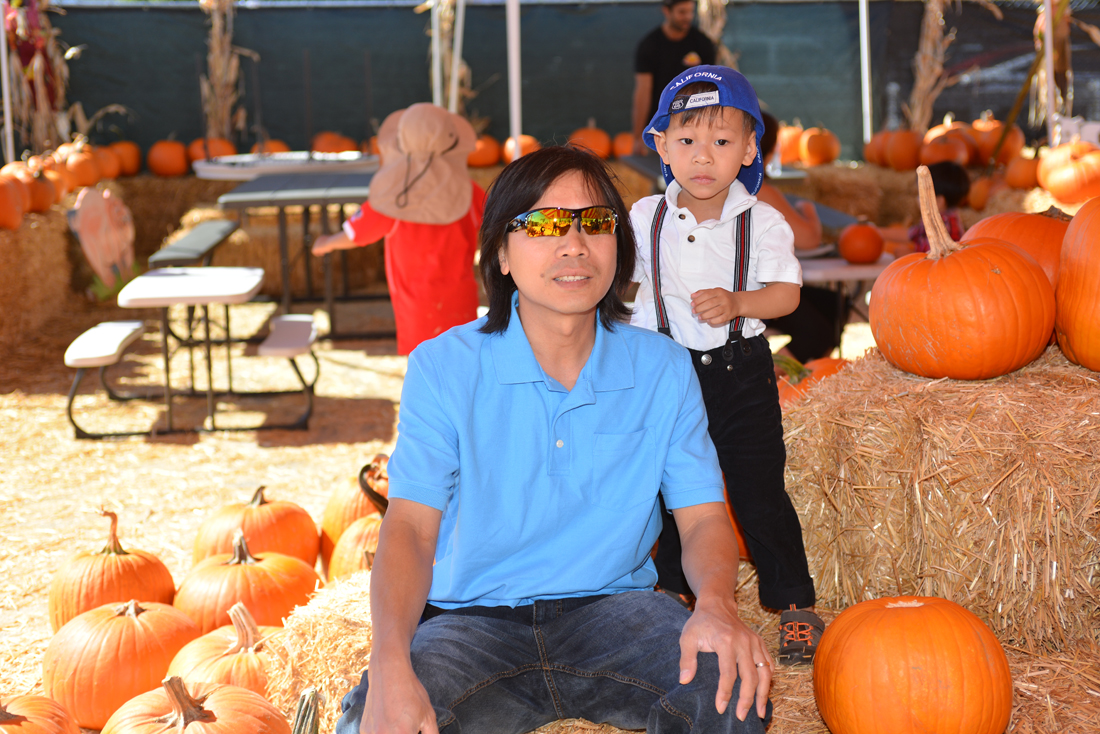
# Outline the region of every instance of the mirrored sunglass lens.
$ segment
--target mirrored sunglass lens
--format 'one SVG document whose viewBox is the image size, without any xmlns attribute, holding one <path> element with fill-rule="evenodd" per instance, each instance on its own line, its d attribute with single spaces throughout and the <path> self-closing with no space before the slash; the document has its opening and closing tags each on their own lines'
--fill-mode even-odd
<svg viewBox="0 0 1100 734">
<path fill-rule="evenodd" d="M 615 219 L 613 210 L 607 207 L 592 207 L 581 212 L 581 222 L 585 232 L 591 235 L 600 235 L 613 234 L 615 229 Z"/>
<path fill-rule="evenodd" d="M 555 208 L 538 210 L 530 213 L 527 217 L 526 224 L 526 229 L 528 236 L 536 237 L 547 236 L 561 236 L 572 222 L 572 216 L 570 212 Z"/>
</svg>

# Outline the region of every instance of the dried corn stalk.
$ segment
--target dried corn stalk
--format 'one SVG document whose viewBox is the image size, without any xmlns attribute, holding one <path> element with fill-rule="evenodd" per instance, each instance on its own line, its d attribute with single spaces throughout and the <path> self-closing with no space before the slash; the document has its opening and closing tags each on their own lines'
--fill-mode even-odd
<svg viewBox="0 0 1100 734">
<path fill-rule="evenodd" d="M 437 2 L 439 9 L 440 45 L 442 75 L 441 86 L 444 91 L 444 104 L 449 101 L 449 92 L 452 76 L 455 15 L 455 0 L 427 0 L 415 8 L 417 14 L 430 11 Z M 478 92 L 472 86 L 472 72 L 464 60 L 460 60 L 458 72 L 459 76 L 458 96 L 456 112 L 470 121 L 476 131 L 481 132 L 488 124 L 488 118 L 480 118 L 475 114 L 466 113 L 466 104 L 477 96 Z M 429 60 L 430 73 L 434 74 L 434 69 Z M 430 24 L 427 33 L 431 35 Z"/>
<path fill-rule="evenodd" d="M 233 0 L 200 0 L 200 7 L 211 17 L 211 28 L 208 42 L 207 73 L 199 79 L 203 109 L 206 120 L 206 136 L 229 139 L 233 130 L 245 131 L 247 123 L 247 115 L 243 106 L 237 106 L 240 99 L 239 87 L 240 79 L 240 56 L 247 56 L 255 61 L 259 61 L 259 55 L 253 51 L 232 45 L 234 8 Z"/>
<path fill-rule="evenodd" d="M 935 102 L 943 89 L 957 82 L 957 77 L 944 75 L 944 62 L 947 49 L 955 38 L 955 28 L 945 35 L 943 12 L 946 0 L 924 0 L 925 6 L 918 51 L 913 61 L 914 81 L 908 105 L 903 105 L 903 110 L 908 120 L 910 129 L 923 133 L 929 128 Z"/>
<path fill-rule="evenodd" d="M 49 6 L 48 0 L 27 0 L 19 6 L 11 9 L 11 13 L 5 20 L 5 28 L 9 38 L 9 66 L 13 120 L 13 132 L 19 132 L 21 147 L 30 147 L 35 154 L 42 152 L 68 140 L 68 118 L 66 110 L 66 95 L 69 73 L 66 60 L 70 55 L 62 51 L 58 38 L 60 32 L 51 26 L 45 12 Z M 30 60 L 25 66 L 22 61 L 20 51 L 31 51 Z"/>
<path fill-rule="evenodd" d="M 722 37 L 727 19 L 726 0 L 699 0 L 697 8 L 699 29 L 713 42 L 716 48 L 716 64 L 736 69 L 740 53 L 732 53 L 722 42 Z"/>
</svg>

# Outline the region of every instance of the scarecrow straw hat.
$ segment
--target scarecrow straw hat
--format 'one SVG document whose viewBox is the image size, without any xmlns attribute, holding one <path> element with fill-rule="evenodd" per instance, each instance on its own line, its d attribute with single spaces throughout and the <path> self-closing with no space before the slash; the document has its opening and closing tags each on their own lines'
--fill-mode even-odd
<svg viewBox="0 0 1100 734">
<path fill-rule="evenodd" d="M 472 188 L 467 169 L 467 156 L 475 149 L 476 135 L 471 125 L 462 117 L 430 103 L 419 103 L 393 113 L 386 118 L 379 131 L 378 142 L 383 163 L 371 181 L 369 203 L 378 212 L 402 221 L 425 224 L 449 224 L 467 214 L 472 200 Z"/>
</svg>

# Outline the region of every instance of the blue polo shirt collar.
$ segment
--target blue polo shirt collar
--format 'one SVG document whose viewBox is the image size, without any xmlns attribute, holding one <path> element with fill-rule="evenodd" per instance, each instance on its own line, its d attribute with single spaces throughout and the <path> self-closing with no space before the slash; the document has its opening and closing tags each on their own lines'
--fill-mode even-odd
<svg viewBox="0 0 1100 734">
<path fill-rule="evenodd" d="M 507 329 L 501 334 L 497 334 L 490 342 L 497 379 L 500 384 L 513 384 L 545 382 L 550 390 L 564 390 L 559 383 L 546 375 L 534 355 L 517 313 L 518 293 L 513 293 L 510 319 Z M 634 367 L 631 355 L 621 334 L 604 328 L 597 319 L 596 337 L 592 352 L 582 372 L 574 389 L 583 385 L 595 392 L 629 389 L 634 387 Z"/>
</svg>

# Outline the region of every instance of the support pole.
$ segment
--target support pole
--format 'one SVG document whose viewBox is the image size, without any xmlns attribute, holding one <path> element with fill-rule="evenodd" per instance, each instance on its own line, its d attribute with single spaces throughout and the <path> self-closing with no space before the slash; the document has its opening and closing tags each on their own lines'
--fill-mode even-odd
<svg viewBox="0 0 1100 734">
<path fill-rule="evenodd" d="M 509 111 L 510 137 L 514 138 L 515 154 L 517 158 L 521 155 L 519 140 L 522 130 L 522 99 L 520 57 L 520 0 L 505 0 L 508 67 Z"/>
<path fill-rule="evenodd" d="M 868 144 L 873 134 L 873 112 L 871 87 L 872 83 L 870 59 L 869 22 L 869 0 L 859 0 L 860 63 L 861 75 L 862 110 L 863 130 L 863 142 Z"/>
<path fill-rule="evenodd" d="M 435 0 L 432 5 L 431 12 L 431 34 L 432 92 L 433 104 L 443 107 L 442 72 L 441 28 L 439 0 Z"/>
<path fill-rule="evenodd" d="M 1046 119 L 1048 138 L 1051 145 L 1058 145 L 1061 141 L 1055 137 L 1058 132 L 1055 122 L 1055 76 L 1053 56 L 1054 16 L 1053 0 L 1044 0 L 1044 23 L 1045 27 L 1043 40 L 1044 62 L 1046 77 L 1046 106 L 1047 110 Z"/>
<path fill-rule="evenodd" d="M 14 151 L 11 104 L 11 91 L 10 87 L 11 81 L 9 67 L 9 59 L 6 28 L 0 28 L 0 74 L 2 78 L 3 121 L 4 127 L 3 150 L 6 164 L 15 161 Z"/>
<path fill-rule="evenodd" d="M 466 0 L 457 0 L 455 12 L 455 20 L 452 41 L 452 57 L 450 83 L 448 108 L 451 113 L 457 114 L 458 108 L 459 87 L 463 45 L 466 4 Z"/>
</svg>

